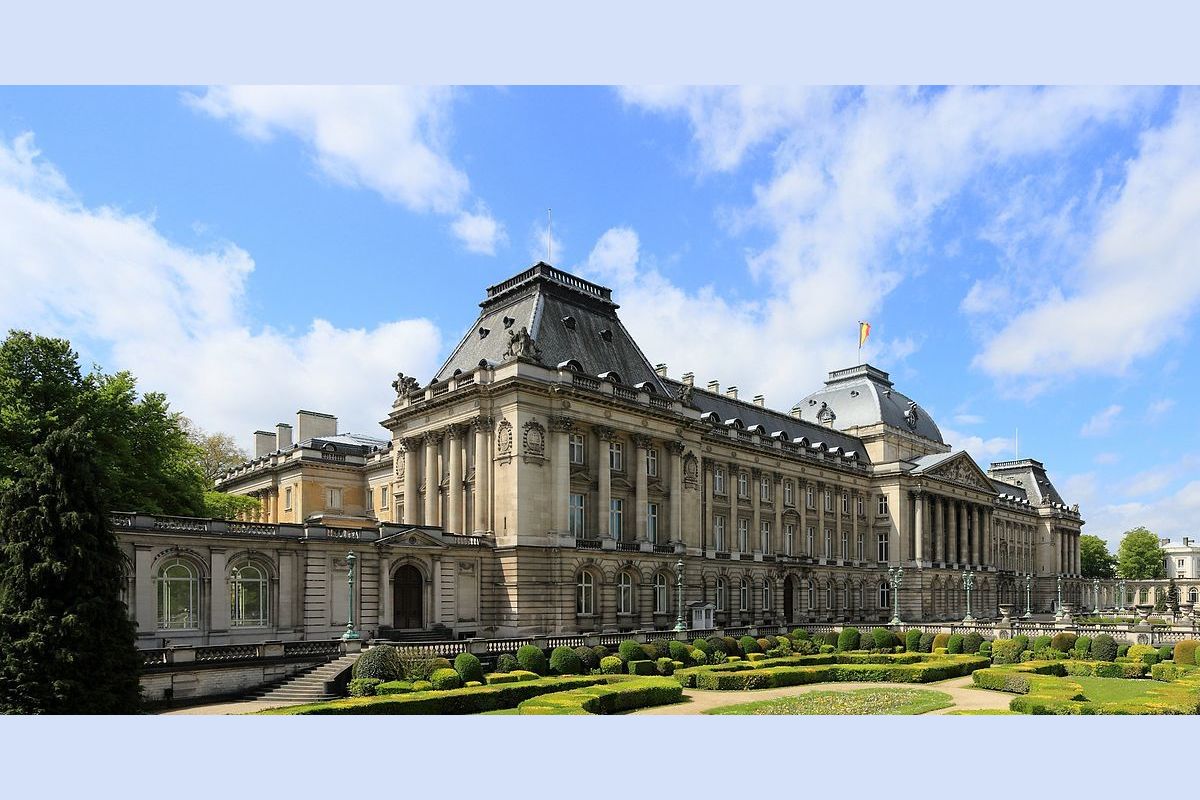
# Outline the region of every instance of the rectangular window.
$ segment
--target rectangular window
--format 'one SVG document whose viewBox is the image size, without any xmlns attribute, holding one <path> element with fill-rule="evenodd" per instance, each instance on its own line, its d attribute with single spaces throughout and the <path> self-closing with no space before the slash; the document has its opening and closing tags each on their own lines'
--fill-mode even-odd
<svg viewBox="0 0 1200 800">
<path fill-rule="evenodd" d="M 849 494 L 843 491 L 842 496 L 842 514 L 850 514 L 850 507 Z"/>
<path fill-rule="evenodd" d="M 848 535 L 846 531 L 841 532 L 840 545 L 840 556 L 842 560 L 848 560 Z"/>
<path fill-rule="evenodd" d="M 807 528 L 806 541 L 806 555 L 812 557 L 815 552 L 814 548 L 815 540 L 815 528 L 811 526 Z"/>
<path fill-rule="evenodd" d="M 749 551 L 748 544 L 748 520 L 744 519 L 738 519 L 738 551 L 744 553 Z"/>
<path fill-rule="evenodd" d="M 857 516 L 862 517 L 865 515 L 864 500 L 862 496 L 857 496 L 856 501 L 857 508 L 856 510 Z"/>
<path fill-rule="evenodd" d="M 585 522 L 585 495 L 572 493 L 569 499 L 569 530 L 571 534 L 577 538 L 584 538 L 586 533 Z"/>
<path fill-rule="evenodd" d="M 815 508 L 814 493 L 813 486 L 810 484 L 806 486 L 806 506 L 811 509 Z"/>
<path fill-rule="evenodd" d="M 772 497 L 771 490 L 771 482 L 769 477 L 764 475 L 761 479 L 760 486 L 760 499 L 763 501 L 770 501 Z"/>
<path fill-rule="evenodd" d="M 584 434 L 578 433 L 572 433 L 569 437 L 569 460 L 571 464 L 580 465 L 585 464 L 585 438 Z"/>
<path fill-rule="evenodd" d="M 861 532 L 857 537 L 856 548 L 856 560 L 860 561 L 860 562 L 865 560 L 865 547 L 864 536 Z"/>
<path fill-rule="evenodd" d="M 616 498 L 610 498 L 610 516 L 609 527 L 611 537 L 616 540 L 621 540 L 622 536 L 623 500 Z"/>
<path fill-rule="evenodd" d="M 721 495 L 726 495 L 725 478 L 724 469 L 718 466 L 714 467 L 713 478 L 713 484 L 714 494 Z"/>
<path fill-rule="evenodd" d="M 792 506 L 794 505 L 794 486 L 793 481 L 789 480 L 784 482 L 784 501 L 785 505 Z"/>
<path fill-rule="evenodd" d="M 658 477 L 658 459 L 657 450 L 653 448 L 648 448 L 646 454 L 646 469 L 648 477 Z"/>
<path fill-rule="evenodd" d="M 829 529 L 825 529 L 824 534 L 824 557 L 828 559 L 832 557 L 832 531 Z"/>
<path fill-rule="evenodd" d="M 611 471 L 619 472 L 623 471 L 623 444 L 619 442 L 611 442 L 609 446 L 609 467 Z"/>
<path fill-rule="evenodd" d="M 284 506 L 285 510 L 292 510 L 292 487 L 285 487 Z"/>
<path fill-rule="evenodd" d="M 388 508 L 389 502 L 389 491 L 387 486 L 383 486 L 381 489 L 381 500 L 380 507 L 384 509 Z"/>
<path fill-rule="evenodd" d="M 826 489 L 823 494 L 824 510 L 827 512 L 831 512 L 833 508 L 832 492 Z"/>
<path fill-rule="evenodd" d="M 795 534 L 795 524 L 787 524 L 785 527 L 785 555 L 792 556 L 795 552 L 795 544 L 794 540 Z"/>
<path fill-rule="evenodd" d="M 767 521 L 761 521 L 760 526 L 760 551 L 765 554 L 771 552 L 771 523 Z"/>
<path fill-rule="evenodd" d="M 342 509 L 342 490 L 339 488 L 330 488 L 327 492 L 327 507 L 331 509 L 338 510 Z"/>
<path fill-rule="evenodd" d="M 726 543 L 726 520 L 724 516 L 718 515 L 713 517 L 713 528 L 714 546 L 717 551 L 723 552 L 727 550 Z"/>
<path fill-rule="evenodd" d="M 657 544 L 659 542 L 658 533 L 658 521 L 659 507 L 657 503 L 647 503 L 647 509 L 646 534 L 649 542 Z"/>
<path fill-rule="evenodd" d="M 366 495 L 366 510 L 371 513 L 374 509 L 374 497 L 372 489 L 368 488 Z"/>
<path fill-rule="evenodd" d="M 739 472 L 738 477 L 738 496 L 744 498 L 749 497 L 748 490 L 748 475 L 744 472 Z"/>
<path fill-rule="evenodd" d="M 887 563 L 889 560 L 889 544 L 888 535 L 885 531 L 878 534 L 878 561 L 881 563 Z"/>
<path fill-rule="evenodd" d="M 878 495 L 878 516 L 888 516 L 888 499 L 887 495 Z"/>
</svg>

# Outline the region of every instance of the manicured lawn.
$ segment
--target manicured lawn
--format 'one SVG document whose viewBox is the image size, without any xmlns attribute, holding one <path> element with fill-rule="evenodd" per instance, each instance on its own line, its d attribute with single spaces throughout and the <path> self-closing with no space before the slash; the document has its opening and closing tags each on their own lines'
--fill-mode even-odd
<svg viewBox="0 0 1200 800">
<path fill-rule="evenodd" d="M 1074 676 L 1069 679 L 1082 686 L 1085 697 L 1093 703 L 1122 702 L 1137 702 L 1154 698 L 1159 690 L 1165 687 L 1163 683 L 1147 679 L 1133 680 L 1129 679 Z"/>
<path fill-rule="evenodd" d="M 972 710 L 960 710 L 947 712 L 947 715 L 1004 715 L 1023 716 L 1015 712 L 1004 709 L 976 709 Z"/>
<path fill-rule="evenodd" d="M 953 705 L 951 696 L 941 692 L 922 689 L 895 688 L 870 688 L 851 691 L 826 691 L 810 692 L 795 696 L 735 705 L 709 710 L 706 714 L 743 715 L 916 715 Z"/>
</svg>

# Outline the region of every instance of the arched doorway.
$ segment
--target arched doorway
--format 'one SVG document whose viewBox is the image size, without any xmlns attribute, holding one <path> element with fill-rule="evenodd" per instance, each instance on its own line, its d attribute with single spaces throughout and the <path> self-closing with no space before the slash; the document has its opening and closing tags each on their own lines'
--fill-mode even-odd
<svg viewBox="0 0 1200 800">
<path fill-rule="evenodd" d="M 783 606 L 784 618 L 787 623 L 792 623 L 794 620 L 794 598 L 796 589 L 794 579 L 790 576 L 785 578 L 783 590 Z"/>
<path fill-rule="evenodd" d="M 419 570 L 411 565 L 404 565 L 397 570 L 394 577 L 393 598 L 393 627 L 397 629 L 418 629 L 423 627 L 423 578 Z"/>
</svg>

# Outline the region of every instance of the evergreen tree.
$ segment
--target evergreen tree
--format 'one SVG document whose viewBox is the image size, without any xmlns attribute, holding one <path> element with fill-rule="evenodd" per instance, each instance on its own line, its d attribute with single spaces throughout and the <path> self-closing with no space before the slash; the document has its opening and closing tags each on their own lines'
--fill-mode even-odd
<svg viewBox="0 0 1200 800">
<path fill-rule="evenodd" d="M 124 558 L 110 529 L 102 497 L 102 472 L 83 420 L 48 434 L 0 496 L 0 711 L 7 713 L 129 713 L 138 709 L 140 657 L 135 648 L 135 628 L 120 597 Z"/>
</svg>

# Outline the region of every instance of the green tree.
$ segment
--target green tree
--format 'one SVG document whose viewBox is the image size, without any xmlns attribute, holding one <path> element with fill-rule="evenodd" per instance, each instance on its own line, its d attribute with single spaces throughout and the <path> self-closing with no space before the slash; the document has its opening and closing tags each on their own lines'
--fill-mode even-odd
<svg viewBox="0 0 1200 800">
<path fill-rule="evenodd" d="M 1137 580 L 1158 579 L 1166 577 L 1165 562 L 1165 554 L 1160 544 L 1157 535 L 1140 526 L 1125 533 L 1120 544 L 1118 554 L 1118 573 L 1122 578 Z"/>
<path fill-rule="evenodd" d="M 1097 536 L 1088 534 L 1082 534 L 1079 541 L 1080 553 L 1080 562 L 1083 578 L 1116 578 L 1116 567 L 1117 559 L 1110 553 L 1104 540 Z"/>
<path fill-rule="evenodd" d="M 184 427 L 190 440 L 197 448 L 199 463 L 206 481 L 207 488 L 212 488 L 219 477 L 248 461 L 249 457 L 247 452 L 238 447 L 233 437 L 225 433 L 209 434 L 185 418 Z"/>
<path fill-rule="evenodd" d="M 67 428 L 50 432 L 25 461 L 0 495 L 0 713 L 130 713 L 138 708 L 141 659 L 135 647 L 135 628 L 120 597 L 124 559 L 109 524 L 102 492 L 102 472 L 84 420 Z"/>
<path fill-rule="evenodd" d="M 205 507 L 204 516 L 219 519 L 234 519 L 243 513 L 251 513 L 258 512 L 262 507 L 262 503 L 255 498 L 247 496 L 214 491 L 204 493 L 204 501 Z"/>
</svg>

